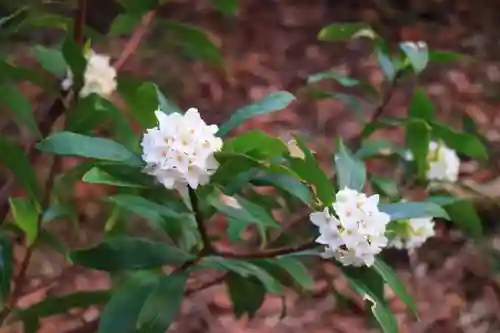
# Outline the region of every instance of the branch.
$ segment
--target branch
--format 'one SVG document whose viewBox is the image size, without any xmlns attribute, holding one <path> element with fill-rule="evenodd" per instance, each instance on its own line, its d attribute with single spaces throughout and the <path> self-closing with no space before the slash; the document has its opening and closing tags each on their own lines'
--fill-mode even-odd
<svg viewBox="0 0 500 333">
<path fill-rule="evenodd" d="M 146 34 L 152 21 L 154 17 L 155 13 L 154 11 L 149 11 L 143 16 L 142 20 L 141 25 L 137 26 L 134 31 L 131 37 L 125 47 L 118 60 L 113 64 L 117 71 L 122 68 L 122 67 L 127 60 L 135 51 L 139 45 L 141 41 Z"/>
<path fill-rule="evenodd" d="M 248 253 L 237 253 L 221 251 L 215 251 L 214 255 L 216 255 L 227 258 L 244 259 L 258 259 L 273 258 L 277 256 L 289 254 L 306 250 L 315 248 L 320 245 L 313 241 L 310 241 L 305 243 L 288 247 L 281 248 L 275 249 L 271 249 L 258 252 Z"/>
<path fill-rule="evenodd" d="M 74 39 L 77 44 L 78 45 L 82 46 L 85 42 L 84 37 L 84 30 L 86 21 L 87 13 L 87 0 L 78 0 L 78 7 L 75 14 L 74 24 L 73 29 L 73 33 Z"/>
</svg>

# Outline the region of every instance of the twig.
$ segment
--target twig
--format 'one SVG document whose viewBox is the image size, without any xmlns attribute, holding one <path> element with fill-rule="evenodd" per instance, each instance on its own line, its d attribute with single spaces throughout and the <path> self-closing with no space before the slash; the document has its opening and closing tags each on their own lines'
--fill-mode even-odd
<svg viewBox="0 0 500 333">
<path fill-rule="evenodd" d="M 75 19 L 73 33 L 74 39 L 77 44 L 78 45 L 82 46 L 83 45 L 85 41 L 84 36 L 84 31 L 87 14 L 87 0 L 78 0 L 78 7 L 75 14 Z"/>
<path fill-rule="evenodd" d="M 139 45 L 141 41 L 147 32 L 152 21 L 154 17 L 155 13 L 154 11 L 149 11 L 143 16 L 142 20 L 141 25 L 137 26 L 128 42 L 120 56 L 114 64 L 114 66 L 118 72 L 127 60 L 135 51 Z"/>
<path fill-rule="evenodd" d="M 214 252 L 214 249 L 210 240 L 204 221 L 202 214 L 200 210 L 198 199 L 196 192 L 190 186 L 188 190 L 189 192 L 189 196 L 191 203 L 195 216 L 196 223 L 202 239 L 203 247 L 199 255 L 201 257 Z"/>
</svg>

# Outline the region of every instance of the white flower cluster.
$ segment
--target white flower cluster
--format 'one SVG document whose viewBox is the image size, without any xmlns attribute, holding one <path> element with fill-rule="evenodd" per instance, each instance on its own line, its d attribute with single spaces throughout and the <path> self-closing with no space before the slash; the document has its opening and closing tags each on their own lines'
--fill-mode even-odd
<svg viewBox="0 0 500 333">
<path fill-rule="evenodd" d="M 110 57 L 106 55 L 98 54 L 92 50 L 86 55 L 87 63 L 83 77 L 84 81 L 83 86 L 78 95 L 83 98 L 93 93 L 106 97 L 109 96 L 116 90 L 117 86 L 116 78 L 117 74 L 116 69 L 110 64 Z M 69 69 L 67 76 L 63 81 L 61 85 L 64 90 L 68 90 L 73 84 L 73 73 Z"/>
<path fill-rule="evenodd" d="M 311 213 L 310 218 L 311 222 L 319 227 L 320 236 L 316 240 L 316 242 L 327 246 L 322 257 L 327 258 L 335 257 L 343 265 L 363 266 L 364 265 L 369 266 L 373 265 L 375 257 L 387 244 L 388 240 L 385 235 L 386 227 L 390 220 L 389 215 L 378 210 L 379 195 L 373 195 L 368 197 L 363 193 L 350 189 L 346 188 L 336 193 L 336 202 L 332 205 L 335 215 L 331 214 L 328 207 L 323 211 Z"/>
<path fill-rule="evenodd" d="M 417 218 L 399 221 L 395 221 L 394 236 L 389 241 L 389 247 L 400 249 L 405 249 L 412 251 L 420 247 L 429 238 L 435 235 L 434 224 L 432 217 L 425 217 L 423 218 Z"/>
<path fill-rule="evenodd" d="M 176 189 L 181 190 L 188 185 L 193 188 L 206 184 L 219 165 L 214 156 L 214 152 L 219 151 L 222 147 L 222 140 L 214 135 L 219 130 L 216 125 L 207 125 L 201 118 L 197 109 L 191 107 L 184 115 L 177 113 L 166 114 L 160 111 L 154 112 L 159 122 L 158 126 L 147 130 L 143 137 L 141 144 L 143 151 L 142 158 L 146 163 L 145 172 L 153 176 L 168 189 Z"/>
<path fill-rule="evenodd" d="M 426 177 L 429 180 L 433 180 L 455 182 L 458 180 L 460 161 L 456 151 L 446 146 L 444 143 L 440 142 L 431 141 L 429 145 L 429 151 L 427 156 L 428 166 Z M 413 156 L 410 151 L 407 155 L 407 160 L 413 160 Z"/>
</svg>

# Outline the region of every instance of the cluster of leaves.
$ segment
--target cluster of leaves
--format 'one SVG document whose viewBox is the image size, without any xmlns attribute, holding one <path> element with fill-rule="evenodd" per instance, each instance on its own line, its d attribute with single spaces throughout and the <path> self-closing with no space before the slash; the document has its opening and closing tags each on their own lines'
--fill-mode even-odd
<svg viewBox="0 0 500 333">
<path fill-rule="evenodd" d="M 279 91 L 238 109 L 219 128 L 218 136 L 225 138 L 223 150 L 215 156 L 221 165 L 209 184 L 193 191 L 186 197 L 165 189 L 142 172 L 143 162 L 140 157 L 139 137 L 132 130 L 130 122 L 111 101 L 94 94 L 67 104 L 65 129 L 45 136 L 34 118 L 29 102 L 17 88 L 17 81 L 27 80 L 40 86 L 48 93 L 59 98 L 58 82 L 71 67 L 76 88 L 81 86 L 85 62 L 82 49 L 71 34 L 73 21 L 52 15 L 52 19 L 28 16 L 21 27 L 47 25 L 68 31 L 61 43 L 49 47 L 36 45 L 32 53 L 41 68 L 27 69 L 4 60 L 0 61 L 1 84 L 0 102 L 11 109 L 19 126 L 28 129 L 37 140 L 36 150 L 59 157 L 70 156 L 82 158 L 82 162 L 70 169 L 61 171 L 49 191 L 50 201 L 38 185 L 35 168 L 20 146 L 5 136 L 0 137 L 1 161 L 12 173 L 26 195 L 9 198 L 11 219 L 1 225 L 0 298 L 6 314 L 23 321 L 25 332 L 36 332 L 41 318 L 77 307 L 105 304 L 99 320 L 99 332 L 164 332 L 173 321 L 184 296 L 195 291 L 187 282 L 193 272 L 210 269 L 220 271 L 237 316 L 256 314 L 268 293 L 283 295 L 285 288 L 294 288 L 301 292 L 311 291 L 315 284 L 305 268 L 319 258 L 315 248 L 313 227 L 303 231 L 299 240 L 278 248 L 269 239 L 270 233 L 287 234 L 287 227 L 275 218 L 273 211 L 277 209 L 294 212 L 305 207 L 311 212 L 332 204 L 337 190 L 346 187 L 362 191 L 368 183 L 382 196 L 381 210 L 389 214 L 392 220 L 425 217 L 451 218 L 473 236 L 479 236 L 482 229 L 472 206 L 450 195 L 430 195 L 425 201 L 401 203 L 401 183 L 366 173 L 365 160 L 375 158 L 390 158 L 419 184 L 423 183 L 429 140 L 439 138 L 458 151 L 474 158 L 484 158 L 486 153 L 481 141 L 473 135 L 452 128 L 436 119 L 434 106 L 422 89 L 416 89 L 407 116 L 403 118 L 378 117 L 364 126 L 359 147 L 337 139 L 334 160 L 335 177 L 331 178 L 319 166 L 316 157 L 301 137 L 295 137 L 295 151 L 286 143 L 259 130 L 249 131 L 227 139 L 229 133 L 250 118 L 282 110 L 296 99 L 290 92 Z M 28 308 L 16 308 L 9 300 L 16 297 L 10 289 L 13 276 L 12 238 L 23 234 L 31 251 L 39 244 L 49 244 L 73 264 L 109 272 L 112 279 L 112 290 L 73 293 L 59 298 L 48 298 Z M 102 240 L 89 248 L 74 250 L 44 228 L 58 220 L 77 220 L 74 204 L 67 194 L 80 179 L 87 183 L 108 185 L 114 188 L 113 195 L 101 198 L 109 215 Z M 367 37 L 371 39 L 390 88 L 403 76 L 421 72 L 429 62 L 453 59 L 458 56 L 445 52 L 421 51 L 401 45 L 401 53 L 390 54 L 383 40 L 369 27 L 362 24 L 339 24 L 326 27 L 319 34 L 320 40 L 345 40 L 355 37 Z M 341 268 L 352 288 L 372 302 L 371 310 L 385 332 L 397 332 L 396 321 L 384 299 L 383 287 L 386 282 L 416 315 L 416 305 L 392 269 L 378 258 L 372 268 Z M 155 126 L 154 111 L 158 109 L 166 113 L 183 112 L 164 95 L 155 83 L 119 76 L 118 93 L 126 103 L 135 121 L 145 129 Z M 227 217 L 227 237 L 236 244 L 243 243 L 242 232 L 249 227 L 258 231 L 261 251 L 246 254 L 218 251 L 216 239 L 205 236 L 210 219 L 219 215 Z M 168 22 L 168 28 L 176 33 L 183 50 L 219 64 L 222 59 L 215 46 L 197 29 L 180 22 Z M 111 34 L 126 34 L 141 21 L 142 17 L 158 5 L 158 1 L 122 0 L 125 11 L 112 23 Z M 414 164 L 403 161 L 404 148 L 387 141 L 370 140 L 369 136 L 380 126 L 402 126 L 406 129 L 407 146 L 415 156 Z M 159 238 L 152 239 L 129 235 L 130 212 L 147 221 Z M 345 88 L 365 84 L 359 80 L 330 72 L 311 75 L 310 83 L 332 78 Z M 213 4 L 226 13 L 235 12 L 236 1 L 212 0 Z M 320 95 L 335 98 L 350 95 L 322 91 Z M 224 196 L 231 196 L 239 203 L 236 207 L 223 200 Z M 104 128 L 107 138 L 95 136 Z M 383 92 L 381 108 L 388 99 Z M 271 195 L 260 188 L 273 188 Z M 10 16 L 0 23 L 11 22 Z"/>
</svg>

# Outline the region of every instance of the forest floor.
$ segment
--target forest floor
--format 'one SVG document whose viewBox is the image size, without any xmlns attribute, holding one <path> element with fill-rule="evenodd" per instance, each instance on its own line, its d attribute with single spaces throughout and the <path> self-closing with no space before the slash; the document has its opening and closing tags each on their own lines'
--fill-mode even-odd
<svg viewBox="0 0 500 333">
<path fill-rule="evenodd" d="M 422 76 L 420 81 L 438 106 L 439 117 L 454 124 L 464 111 L 476 120 L 483 134 L 493 143 L 500 142 L 499 88 L 500 84 L 500 30 L 495 28 L 500 17 L 500 5 L 492 1 L 451 1 L 429 2 L 443 19 L 438 22 L 418 20 L 403 26 L 383 20 L 380 10 L 356 5 L 358 1 L 298 0 L 269 1 L 265 6 L 262 0 L 248 0 L 242 7 L 237 18 L 225 18 L 200 1 L 195 1 L 193 6 L 174 6 L 168 17 L 205 27 L 222 50 L 227 68 L 225 72 L 205 64 L 183 62 L 177 57 L 161 52 L 158 46 L 137 53 L 124 70 L 151 79 L 173 95 L 175 101 L 184 109 L 195 105 L 209 122 L 219 122 L 237 107 L 277 90 L 289 90 L 300 98 L 284 111 L 249 122 L 245 128 L 261 128 L 278 135 L 289 136 L 290 132 L 299 132 L 308 136 L 313 146 L 323 159 L 327 159 L 333 139 L 337 135 L 347 139 L 357 135 L 361 126 L 354 113 L 340 100 L 314 101 L 306 98 L 303 88 L 309 74 L 328 70 L 336 70 L 380 84 L 382 77 L 375 58 L 368 53 L 365 44 L 356 41 L 348 43 L 320 43 L 315 38 L 322 26 L 333 22 L 362 20 L 381 27 L 396 42 L 398 37 L 418 34 L 433 48 L 458 51 L 473 56 L 474 62 L 434 67 Z M 416 256 L 396 263 L 398 273 L 416 298 L 420 312 L 420 320 L 416 320 L 388 289 L 387 295 L 396 314 L 401 333 L 452 333 L 456 332 L 475 333 L 500 332 L 500 276 L 490 270 L 490 263 L 477 247 L 459 232 L 438 225 L 437 236 L 425 244 Z M 352 333 L 371 332 L 365 322 L 361 300 L 355 297 L 349 306 L 343 306 L 331 291 L 331 285 L 340 290 L 346 290 L 346 282 L 332 265 L 315 268 L 316 290 L 309 296 L 286 293 L 287 317 L 281 318 L 281 299 L 273 296 L 267 298 L 262 308 L 253 320 L 233 318 L 230 304 L 223 286 L 215 286 L 191 296 L 183 303 L 181 314 L 169 331 L 187 333 L 221 333 L 256 332 L 291 333 L 307 331 L 311 333 Z M 68 267 L 56 254 L 45 253 L 35 259 L 30 271 L 31 281 L 29 289 L 34 290 L 21 299 L 20 305 L 31 304 L 46 295 L 60 295 L 76 290 L 103 289 L 110 283 L 103 273 Z M 95 319 L 99 313 L 98 309 L 91 308 L 45 319 L 41 333 L 66 332 Z M 414 81 L 405 79 L 396 90 L 386 110 L 387 115 L 404 115 Z M 500 248 L 500 239 L 494 231 L 482 241 Z M 118 54 L 123 40 L 114 40 L 111 45 L 99 47 Z M 398 142 L 403 138 L 399 130 L 379 134 Z M 87 205 L 87 221 L 98 219 L 98 209 Z M 364 101 L 361 106 L 366 118 L 377 106 Z M 161 31 L 153 31 L 148 40 L 156 45 L 162 37 Z M 78 194 L 81 201 L 97 194 L 86 187 L 87 192 Z M 92 222 L 86 238 L 90 239 L 99 222 Z M 463 168 L 474 169 L 474 162 L 467 162 Z M 20 332 L 19 326 L 1 332 Z M 474 171 L 471 177 L 485 173 Z M 497 173 L 488 171 L 493 179 Z"/>
</svg>

